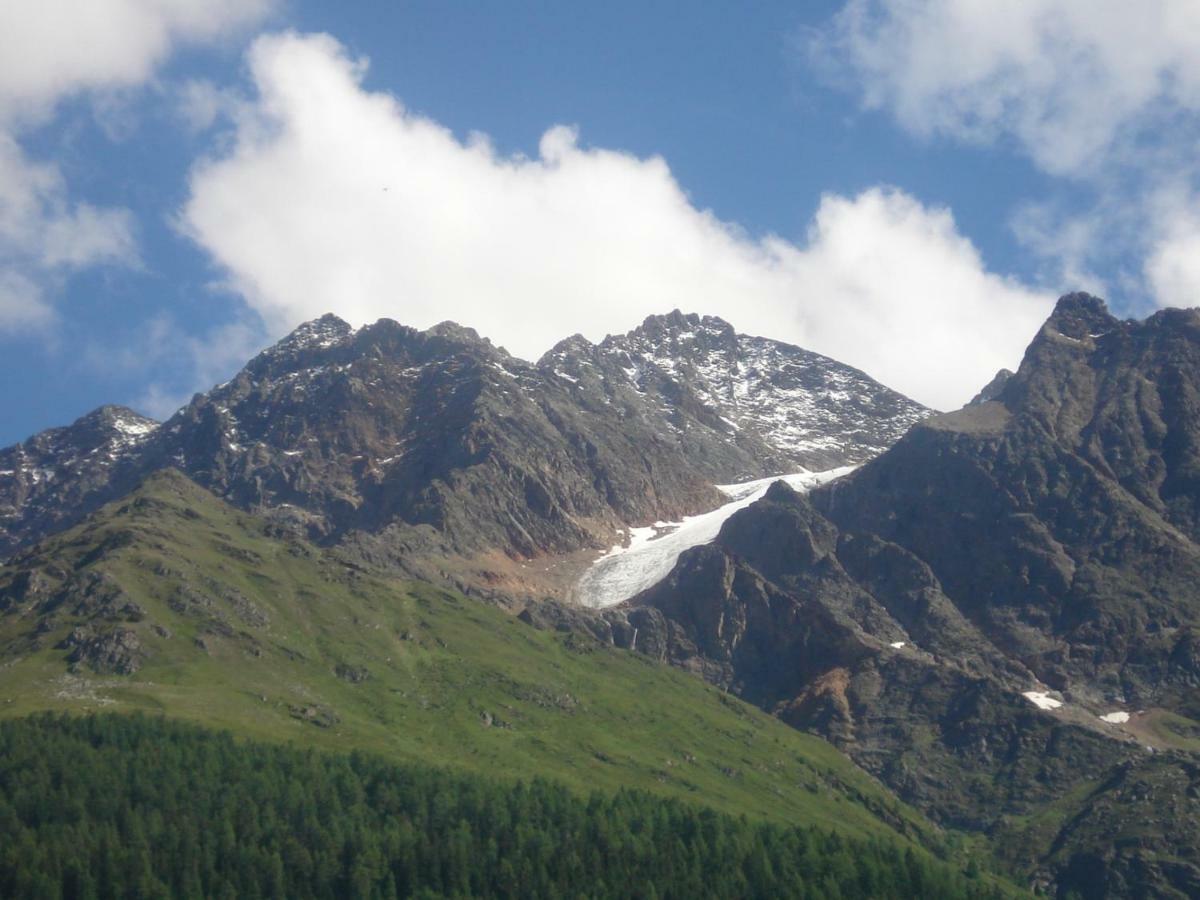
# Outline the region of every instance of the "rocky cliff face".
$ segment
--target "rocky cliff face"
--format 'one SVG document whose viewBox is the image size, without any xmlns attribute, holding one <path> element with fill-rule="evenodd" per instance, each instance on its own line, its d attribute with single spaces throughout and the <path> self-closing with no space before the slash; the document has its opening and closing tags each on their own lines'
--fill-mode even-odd
<svg viewBox="0 0 1200 900">
<path fill-rule="evenodd" d="M 85 439 L 64 442 L 51 431 L 5 453 L 13 476 L 0 486 L 3 514 L 0 555 L 69 524 L 156 469 L 175 466 L 221 496 L 326 543 L 343 543 L 377 563 L 429 556 L 518 560 L 610 545 L 623 525 L 672 520 L 715 506 L 724 500 L 712 485 L 864 458 L 894 438 L 927 411 L 855 371 L 798 348 L 736 334 L 726 322 L 675 313 L 649 319 L 636 331 L 593 345 L 579 337 L 566 340 L 535 364 L 516 359 L 470 330 L 449 322 L 421 332 L 385 319 L 357 331 L 332 315 L 307 323 L 250 362 L 235 378 L 194 400 L 162 426 L 129 418 L 138 437 L 73 468 Z M 55 487 L 32 491 L 42 471 L 55 471 Z"/>
<path fill-rule="evenodd" d="M 995 400 L 935 419 L 916 429 L 883 458 L 811 498 L 815 507 L 842 531 L 892 542 L 925 563 L 958 610 L 1007 655 L 1027 666 L 1048 685 L 1092 701 L 1144 705 L 1200 685 L 1193 648 L 1200 611 L 1200 554 L 1197 507 L 1200 502 L 1200 311 L 1167 310 L 1143 322 L 1117 322 L 1095 297 L 1066 296 L 1029 348 L 1022 365 Z"/>
<path fill-rule="evenodd" d="M 1200 611 L 1200 551 L 1197 517 L 1200 432 L 1200 312 L 1165 311 L 1144 322 L 1118 322 L 1095 298 L 1073 294 L 1063 299 L 997 397 L 920 423 L 884 455 L 802 499 L 778 484 L 763 501 L 731 519 L 714 545 L 682 561 L 673 578 L 679 581 L 708 565 L 708 582 L 725 584 L 745 572 L 801 603 L 816 599 L 883 643 L 898 643 L 1038 681 L 1090 704 L 1147 705 L 1200 687 L 1194 648 Z M 651 603 L 679 620 L 696 615 L 696 591 L 661 588 L 641 602 Z"/>
<path fill-rule="evenodd" d="M 843 532 L 804 497 L 779 483 L 762 501 L 732 517 L 715 543 L 686 552 L 668 579 L 631 601 L 633 610 L 659 613 L 666 658 L 700 673 L 798 727 L 825 735 L 903 796 L 954 826 L 987 830 L 1004 814 L 1024 815 L 1053 798 L 1082 771 L 1104 769 L 1138 752 L 1095 717 L 1100 712 L 1071 701 L 1063 717 L 1044 716 L 1022 693 L 1045 688 L 1022 660 L 1009 656 L 961 611 L 926 563 L 894 543 L 869 534 Z"/>
<path fill-rule="evenodd" d="M 609 615 L 653 621 L 662 655 L 735 691 L 797 726 L 829 737 L 903 796 L 947 822 L 990 831 L 1096 782 L 1126 786 L 1147 764 L 1147 746 L 1164 755 L 1155 781 L 1187 780 L 1194 741 L 1155 723 L 1189 721 L 1200 708 L 1200 552 L 1197 506 L 1200 501 L 1200 312 L 1167 310 L 1143 322 L 1119 321 L 1093 296 L 1068 295 L 1035 338 L 1018 372 L 996 387 L 995 397 L 916 425 L 891 449 L 852 474 L 802 496 L 779 483 L 761 501 L 731 517 L 714 543 L 685 552 L 669 578 Z M 1052 877 L 1083 886 L 1081 860 L 1098 849 L 1077 821 L 1056 838 L 1075 855 L 1038 856 Z M 1193 834 L 1186 822 L 1161 820 L 1154 840 L 1180 851 L 1173 834 Z M 1092 794 L 1090 803 L 1128 813 L 1137 793 Z M 1195 859 L 1163 877 L 1162 886 L 1195 884 L 1200 865 Z M 1108 855 L 1117 881 L 1148 861 Z"/>
</svg>

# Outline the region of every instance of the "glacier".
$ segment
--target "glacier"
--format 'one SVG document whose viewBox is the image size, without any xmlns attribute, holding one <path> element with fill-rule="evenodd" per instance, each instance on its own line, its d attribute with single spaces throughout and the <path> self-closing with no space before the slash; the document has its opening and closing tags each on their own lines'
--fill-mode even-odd
<svg viewBox="0 0 1200 900">
<path fill-rule="evenodd" d="M 575 587 L 572 596 L 576 603 L 589 608 L 603 608 L 615 605 L 650 587 L 669 574 L 679 556 L 689 548 L 710 542 L 716 538 L 724 522 L 737 511 L 747 507 L 762 497 L 774 482 L 783 481 L 796 490 L 806 491 L 853 471 L 856 466 L 845 466 L 819 472 L 803 471 L 717 487 L 729 501 L 711 511 L 686 518 L 679 522 L 657 522 L 652 525 L 628 529 L 625 542 L 612 548 L 595 561 L 584 573 Z"/>
</svg>

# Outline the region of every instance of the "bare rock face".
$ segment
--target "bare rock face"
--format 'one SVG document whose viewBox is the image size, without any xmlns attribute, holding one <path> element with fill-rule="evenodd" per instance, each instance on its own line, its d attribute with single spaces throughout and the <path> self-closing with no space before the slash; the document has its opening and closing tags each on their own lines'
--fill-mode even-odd
<svg viewBox="0 0 1200 900">
<path fill-rule="evenodd" d="M 756 610 L 777 607 L 773 592 L 839 612 L 880 642 L 905 644 L 1029 679 L 1100 702 L 1106 699 L 1144 705 L 1167 701 L 1200 685 L 1200 674 L 1193 667 L 1200 614 L 1200 481 L 1200 313 L 1167 310 L 1143 322 L 1118 322 L 1095 297 L 1065 296 L 998 398 L 919 423 L 886 454 L 804 498 L 777 484 L 763 501 L 731 518 L 715 545 L 684 558 L 670 578 L 641 599 L 689 627 L 712 653 L 713 621 L 721 621 L 723 643 L 744 646 L 739 623 Z M 797 619 L 812 624 L 815 613 Z"/>
<path fill-rule="evenodd" d="M 282 531 L 301 532 L 326 544 L 341 544 L 375 565 L 431 558 L 498 556 L 515 560 L 609 546 L 624 525 L 680 518 L 718 505 L 724 499 L 712 485 L 865 459 L 891 442 L 928 411 L 854 370 L 796 347 L 736 334 L 725 321 L 675 314 L 648 318 L 641 328 L 594 345 L 579 337 L 565 340 L 535 365 L 515 358 L 466 328 L 448 322 L 421 332 L 385 319 L 357 331 L 332 315 L 307 323 L 250 362 L 233 380 L 199 396 L 162 426 L 109 407 L 67 428 L 45 433 L 0 454 L 0 557 L 68 525 L 158 469 L 174 466 L 235 505 L 270 515 Z"/>
<path fill-rule="evenodd" d="M 1196 686 L 1199 673 L 1187 667 L 1189 635 L 1200 618 L 1200 454 L 1200 312 L 1165 310 L 1143 322 L 1119 322 L 1094 297 L 1068 295 L 1035 339 L 1022 365 L 995 401 L 919 425 L 888 454 L 841 482 L 812 494 L 813 505 L 843 532 L 870 534 L 899 546 L 924 562 L 957 608 L 997 646 L 1055 688 L 1149 704 Z"/>
<path fill-rule="evenodd" d="M 904 797 L 946 822 L 985 831 L 1063 797 L 1082 784 L 1114 778 L 1091 802 L 1126 824 L 1140 794 L 1120 785 L 1188 781 L 1180 760 L 1147 769 L 1145 747 L 1097 718 L 1105 710 L 1157 707 L 1195 717 L 1200 700 L 1200 311 L 1165 310 L 1142 322 L 1118 321 L 1094 296 L 1067 295 L 1033 341 L 1019 370 L 963 410 L 920 422 L 886 452 L 850 475 L 801 496 L 779 483 L 760 501 L 730 518 L 715 543 L 685 552 L 669 577 L 628 604 L 664 615 L 670 657 L 804 729 L 825 735 Z M 1195 835 L 1187 817 L 1163 798 L 1153 841 L 1178 864 L 1149 866 L 1153 853 L 1094 855 L 1103 835 L 1075 820 L 1060 837 L 1070 854 L 1041 858 L 1046 878 L 1089 895 L 1091 885 L 1103 883 L 1191 889 L 1200 867 L 1181 847 Z M 1021 694 L 1052 691 L 1062 709 L 1041 710 Z"/>
<path fill-rule="evenodd" d="M 85 665 L 98 675 L 131 675 L 140 668 L 145 654 L 140 640 L 134 630 L 127 628 L 116 628 L 96 632 L 89 626 L 82 626 L 74 629 L 62 643 L 62 648 L 72 650 L 66 660 L 74 667 Z"/>
</svg>

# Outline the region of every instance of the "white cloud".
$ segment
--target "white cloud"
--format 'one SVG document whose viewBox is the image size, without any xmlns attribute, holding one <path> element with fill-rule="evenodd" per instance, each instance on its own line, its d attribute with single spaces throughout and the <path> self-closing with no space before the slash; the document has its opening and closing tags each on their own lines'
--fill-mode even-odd
<svg viewBox="0 0 1200 900">
<path fill-rule="evenodd" d="M 53 320 L 53 310 L 46 297 L 47 282 L 52 286 L 65 271 L 99 263 L 133 264 L 137 259 L 131 215 L 122 209 L 100 209 L 85 203 L 70 203 L 63 179 L 55 166 L 31 162 L 12 138 L 0 131 L 0 290 L 5 298 L 0 303 L 0 330 L 7 332 L 46 325 Z"/>
<path fill-rule="evenodd" d="M 1053 297 L 988 272 L 974 246 L 958 233 L 949 210 L 928 208 L 903 192 L 876 188 L 852 198 L 825 196 L 817 213 L 804 248 L 775 245 L 786 279 L 774 302 L 798 309 L 800 330 L 792 333 L 814 349 L 858 366 L 917 399 L 939 408 L 953 408 L 973 396 L 1001 367 L 1012 368 L 1052 307 Z"/>
<path fill-rule="evenodd" d="M 1146 299 L 1164 305 L 1200 302 L 1200 269 L 1191 256 L 1200 246 L 1200 4 L 1193 0 L 1023 0 L 1014 4 L 973 0 L 849 0 L 825 28 L 808 33 L 807 47 L 815 60 L 860 94 L 864 107 L 887 111 L 912 134 L 1003 146 L 1012 143 L 1046 173 L 1071 180 L 1077 192 L 1020 204 L 1013 217 L 1013 231 L 1028 253 L 1045 263 L 1053 281 L 1076 289 L 1103 290 L 1105 281 L 1122 290 L 1129 308 Z M 1193 205 L 1180 209 L 1180 196 Z M 1164 216 L 1164 196 L 1172 200 Z"/>
<path fill-rule="evenodd" d="M 8 2 L 0 5 L 0 120 L 40 118 L 49 114 L 60 98 L 82 91 L 98 91 L 138 85 L 147 81 L 178 43 L 207 41 L 261 19 L 273 5 L 273 0 L 87 0 L 39 0 L 35 3 Z"/>
<path fill-rule="evenodd" d="M 0 334 L 11 331 L 43 327 L 49 324 L 54 318 L 53 308 L 45 301 L 39 286 L 29 279 L 17 272 L 0 268 Z"/>
<path fill-rule="evenodd" d="M 675 307 L 724 316 L 741 330 L 780 337 L 829 353 L 930 404 L 949 408 L 966 400 L 1002 365 L 1013 366 L 1050 306 L 1050 298 L 990 273 L 946 210 L 928 208 L 898 190 L 872 189 L 852 198 L 826 196 L 802 247 L 773 236 L 759 241 L 691 204 L 663 160 L 580 146 L 575 131 L 558 125 L 543 135 L 537 158 L 501 156 L 478 134 L 464 141 L 386 95 L 363 91 L 360 82 L 366 63 L 350 59 L 332 37 L 288 34 L 258 38 L 248 57 L 258 97 L 237 113 L 232 144 L 195 168 L 181 226 L 212 254 L 236 289 L 276 333 L 330 310 L 358 324 L 386 315 L 421 328 L 448 318 L 469 324 L 521 356 L 533 357 L 576 330 L 593 339 L 634 326 L 646 315 Z"/>
<path fill-rule="evenodd" d="M 1200 304 L 1200 203 L 1195 196 L 1173 197 L 1159 199 L 1157 238 L 1145 264 L 1146 277 L 1160 305 L 1189 307 Z"/>
<path fill-rule="evenodd" d="M 1114 151 L 1126 150 L 1179 116 L 1200 109 L 1200 5 L 1193 0 L 1025 0 L 1013 4 L 972 0 L 849 0 L 826 30 L 816 33 L 811 47 L 822 60 L 856 82 L 867 107 L 890 110 L 904 126 L 916 133 L 989 141 L 1006 134 L 1015 137 L 1036 162 L 1049 173 L 1075 176 L 1096 171 Z"/>
<path fill-rule="evenodd" d="M 274 0 L 40 0 L 34 3 L 0 2 L 0 291 L 0 329 L 11 331 L 23 326 L 43 325 L 54 317 L 46 294 L 70 271 L 101 263 L 131 265 L 139 259 L 131 212 L 120 208 L 100 208 L 71 199 L 61 171 L 52 163 L 29 159 L 18 142 L 27 129 L 47 122 L 62 98 L 85 92 L 108 109 L 105 99 L 144 83 L 178 43 L 205 41 L 262 17 Z M 104 121 L 120 121 L 109 112 Z"/>
</svg>

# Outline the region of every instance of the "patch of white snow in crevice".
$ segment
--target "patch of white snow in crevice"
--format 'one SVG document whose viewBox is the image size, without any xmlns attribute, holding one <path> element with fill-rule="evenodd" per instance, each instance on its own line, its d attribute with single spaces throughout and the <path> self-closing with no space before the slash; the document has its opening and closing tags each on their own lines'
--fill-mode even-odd
<svg viewBox="0 0 1200 900">
<path fill-rule="evenodd" d="M 898 641 L 896 642 L 892 642 L 888 645 L 893 649 L 901 649 L 906 646 L 906 642 L 902 641 Z"/>
<path fill-rule="evenodd" d="M 133 421 L 126 419 L 116 419 L 113 424 L 115 429 L 127 437 L 140 437 L 151 433 L 158 429 L 158 424 L 151 422 Z"/>
<path fill-rule="evenodd" d="M 672 523 L 657 522 L 653 525 L 628 529 L 626 543 L 612 548 L 586 570 L 573 591 L 575 601 L 585 607 L 602 608 L 617 604 L 652 586 L 669 574 L 681 553 L 692 547 L 711 542 L 729 517 L 760 499 L 774 482 L 783 481 L 795 489 L 804 491 L 833 480 L 853 470 L 854 465 L 821 472 L 804 472 L 755 480 L 743 483 L 716 486 L 731 500 L 716 509 Z"/>
<path fill-rule="evenodd" d="M 1115 711 L 1099 716 L 1100 720 L 1110 724 L 1123 724 L 1128 722 L 1130 718 L 1130 713 L 1123 711 Z"/>
<path fill-rule="evenodd" d="M 1059 708 L 1063 705 L 1062 701 L 1053 698 L 1049 696 L 1048 692 L 1034 691 L 1023 692 L 1023 696 L 1039 708 L 1045 710 L 1051 710 Z"/>
</svg>

